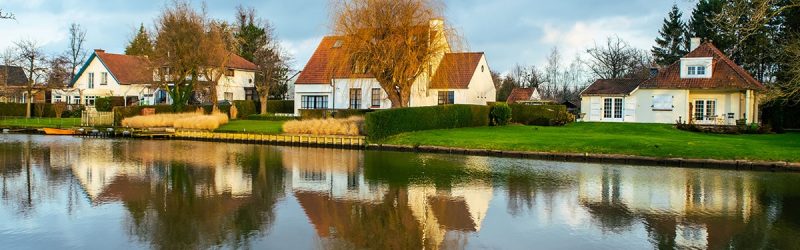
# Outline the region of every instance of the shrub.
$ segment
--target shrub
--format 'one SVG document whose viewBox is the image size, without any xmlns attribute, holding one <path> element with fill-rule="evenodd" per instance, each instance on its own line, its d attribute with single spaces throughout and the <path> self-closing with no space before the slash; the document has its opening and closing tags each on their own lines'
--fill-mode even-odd
<svg viewBox="0 0 800 250">
<path fill-rule="evenodd" d="M 111 97 L 99 97 L 95 99 L 95 107 L 97 111 L 104 112 L 108 112 L 112 111 L 113 108 L 112 101 Z"/>
<path fill-rule="evenodd" d="M 238 110 L 236 106 L 237 105 L 232 105 L 234 106 L 231 106 L 229 111 L 230 117 L 233 121 L 233 119 L 237 119 L 239 114 Z"/>
<path fill-rule="evenodd" d="M 512 110 L 508 104 L 501 102 L 491 105 L 490 118 L 490 124 L 497 126 L 502 126 L 507 125 L 510 121 L 512 117 Z"/>
<path fill-rule="evenodd" d="M 215 130 L 221 126 L 228 123 L 229 119 L 227 115 L 223 113 L 216 113 L 209 115 L 196 115 L 180 119 L 175 120 L 173 128 L 190 129 Z"/>
<path fill-rule="evenodd" d="M 362 134 L 364 121 L 364 117 L 355 116 L 344 119 L 314 119 L 298 121 L 289 121 L 283 124 L 283 129 L 286 133 L 301 134 L 326 135 L 349 135 L 353 136 Z"/>
<path fill-rule="evenodd" d="M 115 124 L 120 124 L 123 119 L 130 117 L 138 116 L 142 114 L 142 109 L 151 108 L 155 110 L 156 114 L 164 114 L 175 113 L 172 108 L 172 106 L 166 105 L 157 105 L 153 106 L 140 106 L 118 107 L 113 107 L 114 116 L 114 120 Z M 183 112 L 193 112 L 198 108 L 195 106 L 185 106 Z M 210 105 L 209 107 L 209 114 L 210 112 Z M 80 116 L 80 114 L 77 115 Z"/>
<path fill-rule="evenodd" d="M 403 108 L 384 110 L 368 113 L 366 116 L 365 127 L 366 133 L 371 139 L 378 140 L 394 135 L 406 132 L 425 130 L 485 126 L 489 126 L 489 107 L 477 105 L 445 105 L 443 106 L 417 107 Z"/>
<path fill-rule="evenodd" d="M 134 128 L 148 128 L 167 127 L 193 129 L 207 129 L 212 130 L 217 128 L 221 125 L 228 123 L 228 115 L 221 113 L 217 113 L 210 115 L 199 114 L 196 112 L 189 112 L 191 113 L 161 114 L 142 116 L 137 116 L 126 118 L 122 121 L 122 126 Z"/>
<path fill-rule="evenodd" d="M 26 108 L 26 104 L 20 103 L 0 103 L 0 116 L 25 116 L 26 112 L 25 110 Z"/>
<path fill-rule="evenodd" d="M 528 125 L 551 126 L 560 125 L 564 125 L 570 122 L 574 121 L 574 115 L 570 116 L 564 105 L 535 105 L 513 104 L 510 105 L 512 113 L 512 122 Z"/>
<path fill-rule="evenodd" d="M 66 103 L 62 102 L 57 102 L 53 104 L 52 104 L 51 108 L 56 118 L 61 118 L 65 111 L 67 106 Z"/>
<path fill-rule="evenodd" d="M 334 118 L 347 118 L 353 116 L 363 116 L 367 113 L 375 111 L 376 110 L 362 109 L 338 109 L 334 110 L 326 109 L 311 109 L 307 110 L 300 110 L 300 117 L 303 119 L 311 119 Z"/>
<path fill-rule="evenodd" d="M 239 100 L 237 101 L 233 101 L 233 106 L 235 106 L 237 111 L 237 116 L 233 116 L 230 118 L 235 119 L 233 118 L 239 119 L 243 119 L 253 114 L 256 114 L 256 106 L 254 101 L 250 100 Z"/>
<path fill-rule="evenodd" d="M 290 113 L 294 113 L 294 101 L 292 100 L 269 100 L 267 106 L 267 112 L 270 113 L 284 113 L 288 114 Z M 257 111 L 253 113 L 259 113 L 260 111 L 260 102 L 259 104 L 255 106 Z"/>
</svg>

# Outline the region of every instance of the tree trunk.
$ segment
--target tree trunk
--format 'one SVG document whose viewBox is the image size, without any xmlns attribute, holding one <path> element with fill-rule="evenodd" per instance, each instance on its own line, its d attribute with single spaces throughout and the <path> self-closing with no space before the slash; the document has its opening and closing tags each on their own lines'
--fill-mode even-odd
<svg viewBox="0 0 800 250">
<path fill-rule="evenodd" d="M 269 112 L 267 112 L 268 104 L 268 100 L 267 95 L 259 94 L 260 106 L 260 114 L 265 115 Z"/>
<path fill-rule="evenodd" d="M 31 118 L 32 99 L 32 92 L 30 88 L 27 90 L 26 103 L 26 118 Z"/>
</svg>

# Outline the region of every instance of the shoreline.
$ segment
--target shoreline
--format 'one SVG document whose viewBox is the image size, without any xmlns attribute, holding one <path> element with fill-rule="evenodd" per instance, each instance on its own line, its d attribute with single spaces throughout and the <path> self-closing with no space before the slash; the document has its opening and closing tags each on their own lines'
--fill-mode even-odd
<svg viewBox="0 0 800 250">
<path fill-rule="evenodd" d="M 416 146 L 388 144 L 366 143 L 362 145 L 339 143 L 331 143 L 335 140 L 316 141 L 306 140 L 257 140 L 258 136 L 265 137 L 269 135 L 225 133 L 220 134 L 241 135 L 239 136 L 209 137 L 204 138 L 184 136 L 174 136 L 155 140 L 175 140 L 254 144 L 265 145 L 355 149 L 364 150 L 404 152 L 445 154 L 458 155 L 486 156 L 508 158 L 571 162 L 602 163 L 690 168 L 721 169 L 747 171 L 794 172 L 800 172 L 800 162 L 774 161 L 730 160 L 686 158 L 675 157 L 670 158 L 617 154 L 574 153 L 524 151 L 477 149 L 423 145 Z M 144 140 L 154 140 L 146 137 L 120 137 L 89 135 L 74 135 L 78 137 L 109 138 L 120 138 Z M 272 136 L 293 137 L 300 135 L 274 135 Z M 38 134 L 36 133 L 6 133 L 10 134 Z M 329 138 L 335 138 L 335 136 L 323 136 Z M 44 134 L 37 135 L 48 136 Z"/>
</svg>

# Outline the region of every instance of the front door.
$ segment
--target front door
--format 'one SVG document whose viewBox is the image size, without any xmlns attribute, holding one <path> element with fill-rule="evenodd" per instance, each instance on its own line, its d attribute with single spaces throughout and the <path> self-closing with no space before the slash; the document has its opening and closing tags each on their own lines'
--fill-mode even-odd
<svg viewBox="0 0 800 250">
<path fill-rule="evenodd" d="M 620 97 L 615 98 L 603 98 L 603 121 L 623 121 L 624 100 Z"/>
<path fill-rule="evenodd" d="M 716 111 L 716 100 L 694 100 L 694 119 L 696 123 L 705 124 L 714 124 L 717 118 Z"/>
</svg>

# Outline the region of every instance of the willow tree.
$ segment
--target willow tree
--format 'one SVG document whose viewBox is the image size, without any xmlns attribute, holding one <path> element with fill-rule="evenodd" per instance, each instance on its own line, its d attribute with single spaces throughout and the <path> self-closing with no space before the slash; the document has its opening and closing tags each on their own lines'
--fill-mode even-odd
<svg viewBox="0 0 800 250">
<path fill-rule="evenodd" d="M 204 13 L 198 12 L 191 7 L 187 2 L 174 2 L 173 6 L 167 6 L 156 22 L 156 34 L 154 50 L 151 63 L 154 70 L 158 76 L 155 86 L 167 91 L 173 101 L 172 108 L 177 111 L 182 110 L 188 103 L 202 75 L 204 67 L 207 63 L 206 52 L 200 49 L 205 37 L 206 18 Z"/>
<path fill-rule="evenodd" d="M 331 4 L 333 32 L 341 37 L 341 46 L 346 53 L 335 59 L 335 64 L 328 67 L 339 67 L 343 65 L 352 65 L 360 71 L 371 74 L 379 83 L 392 103 L 392 107 L 408 107 L 412 86 L 427 69 L 432 67 L 450 48 L 446 38 L 448 33 L 444 23 L 441 19 L 445 4 L 440 0 L 339 0 Z M 343 69 L 333 69 L 338 72 Z"/>
</svg>

